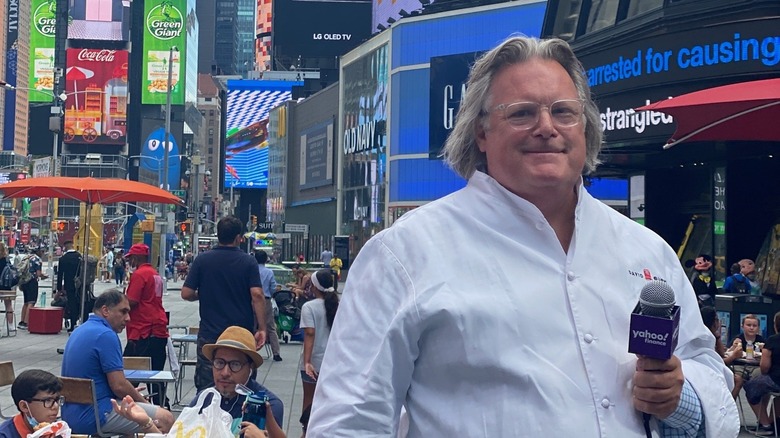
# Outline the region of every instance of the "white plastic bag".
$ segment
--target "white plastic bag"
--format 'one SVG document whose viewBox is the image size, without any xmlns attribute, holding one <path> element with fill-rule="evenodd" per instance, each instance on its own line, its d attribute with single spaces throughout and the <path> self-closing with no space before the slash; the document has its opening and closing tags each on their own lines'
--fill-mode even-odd
<svg viewBox="0 0 780 438">
<path fill-rule="evenodd" d="M 28 434 L 26 438 L 54 438 L 52 437 L 71 438 L 71 430 L 66 422 L 62 421 L 56 421 L 36 431 L 32 434 Z"/>
<path fill-rule="evenodd" d="M 202 392 L 199 396 L 195 406 L 184 408 L 168 434 L 168 438 L 234 438 L 231 430 L 232 418 L 229 413 L 221 409 L 221 396 L 217 390 L 213 388 L 208 388 Z M 209 394 L 214 395 L 208 407 L 202 408 Z"/>
</svg>

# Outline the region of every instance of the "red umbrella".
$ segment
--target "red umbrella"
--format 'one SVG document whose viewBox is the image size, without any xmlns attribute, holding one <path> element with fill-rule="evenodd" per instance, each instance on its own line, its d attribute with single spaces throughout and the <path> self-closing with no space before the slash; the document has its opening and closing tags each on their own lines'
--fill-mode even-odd
<svg viewBox="0 0 780 438">
<path fill-rule="evenodd" d="M 14 181 L 0 185 L 0 192 L 7 198 L 44 197 L 76 200 L 81 202 L 85 202 L 87 206 L 86 217 L 86 230 L 90 230 L 91 209 L 94 204 L 106 204 L 120 202 L 147 202 L 183 205 L 183 201 L 169 192 L 153 186 L 140 182 L 121 179 L 100 179 L 88 177 L 41 177 Z M 81 315 L 83 314 L 87 282 L 82 280 Z M 88 250 L 88 240 L 89 232 L 84 232 L 84 252 Z M 83 263 L 82 279 L 87 279 L 87 263 Z"/>
<path fill-rule="evenodd" d="M 770 79 L 738 83 L 701 90 L 653 103 L 636 109 L 636 111 L 657 111 L 672 115 L 677 123 L 677 128 L 673 136 L 664 147 L 665 149 L 685 141 L 726 141 L 730 140 L 759 141 L 780 141 L 780 130 L 775 126 L 780 118 L 780 78 Z"/>
<path fill-rule="evenodd" d="M 121 179 L 101 179 L 89 177 L 43 177 L 20 180 L 0 185 L 0 189 L 5 197 L 13 198 L 34 197 L 50 197 L 80 201 L 89 204 L 106 204 L 120 202 L 144 202 L 178 204 L 182 204 L 182 200 L 169 192 L 145 183 Z"/>
</svg>

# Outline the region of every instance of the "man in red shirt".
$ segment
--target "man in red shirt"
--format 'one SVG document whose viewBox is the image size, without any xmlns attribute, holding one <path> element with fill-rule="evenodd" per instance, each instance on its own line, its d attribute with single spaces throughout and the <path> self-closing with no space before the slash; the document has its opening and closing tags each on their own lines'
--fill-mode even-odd
<svg viewBox="0 0 780 438">
<path fill-rule="evenodd" d="M 126 292 L 130 305 L 130 320 L 126 326 L 127 338 L 127 343 L 123 356 L 132 356 L 151 357 L 152 370 L 163 370 L 166 359 L 166 348 L 169 335 L 167 327 L 167 319 L 162 300 L 164 283 L 156 270 L 149 262 L 149 246 L 140 243 L 132 245 L 125 257 L 134 270 L 130 279 Z M 154 400 L 155 405 L 164 406 L 167 401 Z"/>
</svg>

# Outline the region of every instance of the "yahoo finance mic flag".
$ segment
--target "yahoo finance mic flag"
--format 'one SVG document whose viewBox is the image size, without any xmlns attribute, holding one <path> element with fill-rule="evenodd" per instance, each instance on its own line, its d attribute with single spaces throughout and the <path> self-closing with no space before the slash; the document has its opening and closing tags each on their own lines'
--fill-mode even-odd
<svg viewBox="0 0 780 438">
<path fill-rule="evenodd" d="M 675 304 L 674 291 L 666 282 L 654 280 L 648 282 L 642 289 L 638 304 L 631 315 L 630 322 L 629 344 L 628 352 L 656 359 L 666 360 L 672 356 L 678 341 L 680 310 Z"/>
</svg>

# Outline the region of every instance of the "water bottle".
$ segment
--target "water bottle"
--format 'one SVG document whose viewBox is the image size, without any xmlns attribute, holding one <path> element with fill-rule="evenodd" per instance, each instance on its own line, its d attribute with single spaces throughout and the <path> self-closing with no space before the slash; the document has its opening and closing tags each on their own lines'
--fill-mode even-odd
<svg viewBox="0 0 780 438">
<path fill-rule="evenodd" d="M 46 292 L 42 292 L 41 299 L 41 303 L 40 307 L 46 307 Z"/>
<path fill-rule="evenodd" d="M 253 423 L 261 430 L 265 430 L 266 416 L 266 407 L 265 402 L 268 400 L 265 391 L 257 391 L 247 396 L 244 403 L 242 421 L 247 421 Z"/>
<path fill-rule="evenodd" d="M 753 341 L 747 341 L 746 354 L 746 358 L 749 359 L 753 359 L 754 357 L 754 345 Z"/>
</svg>

